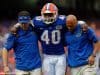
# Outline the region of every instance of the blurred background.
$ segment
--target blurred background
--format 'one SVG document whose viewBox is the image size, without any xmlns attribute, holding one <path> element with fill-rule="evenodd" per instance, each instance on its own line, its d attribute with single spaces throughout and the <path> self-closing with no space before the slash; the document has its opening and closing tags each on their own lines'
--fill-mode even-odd
<svg viewBox="0 0 100 75">
<path fill-rule="evenodd" d="M 48 2 L 52 2 L 56 4 L 59 9 L 59 14 L 63 14 L 65 15 L 72 14 L 76 15 L 78 19 L 84 20 L 88 22 L 90 26 L 91 22 L 94 22 L 95 23 L 97 28 L 100 28 L 100 24 L 99 26 L 100 22 L 100 0 L 0 0 L 0 26 L 2 26 L 2 25 L 7 27 L 7 28 L 11 25 L 15 24 L 17 19 L 17 15 L 19 11 L 24 10 L 26 10 L 30 12 L 31 13 L 31 17 L 33 17 L 37 15 L 41 15 L 40 12 L 41 14 L 41 9 L 44 4 Z"/>
<path fill-rule="evenodd" d="M 79 20 L 83 20 L 87 22 L 89 26 L 90 26 L 95 29 L 95 31 L 99 39 L 100 39 L 100 0 L 0 0 L 0 48 L 1 50 L 3 46 L 3 42 L 6 40 L 4 38 L 8 32 L 8 28 L 13 25 L 17 22 L 17 16 L 18 12 L 23 11 L 21 10 L 26 10 L 30 12 L 31 14 L 32 19 L 34 16 L 41 15 L 40 12 L 41 14 L 41 9 L 44 4 L 48 2 L 52 2 L 56 4 L 59 10 L 59 14 L 65 15 L 72 14 L 76 15 Z M 12 50 L 10 55 L 9 53 L 9 62 L 11 65 L 11 71 L 13 67 L 14 69 L 14 59 L 12 54 L 13 52 Z M 4 72 L 3 71 L 2 64 L 1 60 L 2 62 L 1 56 L 0 58 L 0 72 Z M 0 74 L 1 75 L 1 73 Z"/>
</svg>

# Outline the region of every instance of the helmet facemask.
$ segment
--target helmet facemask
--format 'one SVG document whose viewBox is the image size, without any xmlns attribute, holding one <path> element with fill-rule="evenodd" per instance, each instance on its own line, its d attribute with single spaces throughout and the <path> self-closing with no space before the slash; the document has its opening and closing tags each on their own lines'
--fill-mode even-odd
<svg viewBox="0 0 100 75">
<path fill-rule="evenodd" d="M 46 24 L 50 24 L 53 23 L 56 19 L 56 14 L 54 13 L 43 13 L 42 18 L 43 16 L 43 20 Z"/>
<path fill-rule="evenodd" d="M 53 4 L 51 3 L 47 3 L 49 4 L 44 5 L 43 9 L 42 7 L 41 15 L 44 23 L 46 24 L 50 24 L 56 21 L 56 19 L 58 15 L 58 11 L 57 7 Z M 47 7 L 48 5 L 49 7 L 49 8 Z M 50 7 L 50 6 L 51 6 L 52 7 Z"/>
</svg>

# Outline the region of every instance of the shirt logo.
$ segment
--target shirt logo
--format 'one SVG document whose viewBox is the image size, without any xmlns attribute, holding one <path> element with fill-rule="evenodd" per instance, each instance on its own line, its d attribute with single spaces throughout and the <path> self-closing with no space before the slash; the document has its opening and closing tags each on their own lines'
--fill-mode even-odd
<svg viewBox="0 0 100 75">
<path fill-rule="evenodd" d="M 62 27 L 63 26 L 60 25 L 56 26 L 56 29 L 62 29 Z"/>
<path fill-rule="evenodd" d="M 76 37 L 80 37 L 81 35 L 81 33 L 77 33 L 76 36 Z"/>
<path fill-rule="evenodd" d="M 43 30 L 43 28 L 38 28 L 41 30 Z"/>
</svg>

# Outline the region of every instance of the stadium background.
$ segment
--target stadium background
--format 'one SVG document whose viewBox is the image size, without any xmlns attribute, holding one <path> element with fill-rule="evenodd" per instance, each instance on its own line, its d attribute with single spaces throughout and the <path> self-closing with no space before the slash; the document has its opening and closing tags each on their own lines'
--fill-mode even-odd
<svg viewBox="0 0 100 75">
<path fill-rule="evenodd" d="M 3 42 L 6 40 L 4 38 L 5 36 L 8 32 L 9 27 L 13 25 L 17 22 L 17 16 L 18 12 L 22 10 L 26 10 L 30 12 L 31 13 L 31 17 L 33 17 L 37 15 L 42 15 L 40 14 L 42 6 L 46 3 L 48 2 L 52 2 L 56 4 L 59 10 L 59 14 L 63 14 L 65 15 L 72 14 L 76 15 L 79 20 L 83 20 L 87 22 L 88 24 L 89 25 L 94 28 L 99 39 L 100 39 L 100 0 L 0 0 L 0 49 L 2 49 Z M 11 68 L 12 73 L 14 69 L 14 64 L 13 51 L 12 51 L 10 52 L 9 53 L 9 64 Z M 3 71 L 2 60 L 0 55 L 0 75 L 1 75 L 1 74 Z"/>
</svg>

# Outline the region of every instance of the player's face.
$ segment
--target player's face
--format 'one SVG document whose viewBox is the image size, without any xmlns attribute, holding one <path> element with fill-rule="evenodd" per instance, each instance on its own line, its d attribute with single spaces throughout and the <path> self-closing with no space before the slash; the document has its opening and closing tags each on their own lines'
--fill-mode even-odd
<svg viewBox="0 0 100 75">
<path fill-rule="evenodd" d="M 45 13 L 43 14 L 44 18 L 44 21 L 49 22 L 53 22 L 54 18 L 54 14 L 52 13 Z"/>
<path fill-rule="evenodd" d="M 27 30 L 29 26 L 29 23 L 21 23 L 21 26 L 23 30 Z"/>
</svg>

